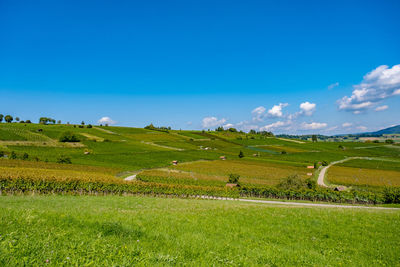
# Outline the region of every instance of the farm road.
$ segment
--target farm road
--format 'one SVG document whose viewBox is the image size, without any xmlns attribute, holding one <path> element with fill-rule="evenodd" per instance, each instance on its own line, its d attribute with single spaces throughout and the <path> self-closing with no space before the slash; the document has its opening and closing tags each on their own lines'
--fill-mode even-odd
<svg viewBox="0 0 400 267">
<path fill-rule="evenodd" d="M 327 170 L 333 165 L 345 162 L 350 160 L 359 159 L 367 159 L 369 158 L 361 157 L 348 157 L 350 158 L 345 158 L 345 159 L 330 163 L 330 164 L 322 168 L 319 174 L 317 182 L 319 186 L 326 187 L 328 187 L 324 182 L 325 175 Z"/>
</svg>

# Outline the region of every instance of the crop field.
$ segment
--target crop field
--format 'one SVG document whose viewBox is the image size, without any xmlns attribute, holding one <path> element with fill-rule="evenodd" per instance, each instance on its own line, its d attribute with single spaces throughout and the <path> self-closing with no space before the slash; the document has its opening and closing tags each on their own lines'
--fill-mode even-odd
<svg viewBox="0 0 400 267">
<path fill-rule="evenodd" d="M 200 161 L 191 163 L 179 164 L 175 166 L 168 167 L 172 170 L 177 170 L 189 172 L 194 179 L 201 179 L 205 176 L 198 176 L 199 174 L 206 175 L 208 180 L 214 180 L 213 177 L 217 180 L 221 180 L 224 176 L 226 181 L 229 174 L 239 174 L 241 177 L 241 182 L 248 184 L 255 184 L 274 185 L 280 182 L 284 178 L 290 175 L 298 175 L 304 179 L 310 171 L 303 167 L 287 166 L 276 164 L 256 161 L 224 160 L 218 160 L 216 161 Z"/>
<path fill-rule="evenodd" d="M 352 185 L 359 185 L 382 186 L 400 186 L 400 172 L 398 171 L 385 170 L 367 169 L 350 167 L 332 166 L 328 171 L 327 180 L 331 183 L 335 184 Z"/>
<path fill-rule="evenodd" d="M 304 181 L 307 178 L 316 179 L 315 170 L 305 168 L 310 165 L 333 162 L 348 157 L 367 157 L 372 160 L 355 160 L 346 162 L 329 170 L 326 178 L 330 183 L 349 185 L 368 184 L 378 186 L 399 186 L 397 177 L 400 172 L 400 146 L 383 144 L 352 142 L 318 142 L 302 141 L 226 131 L 222 132 L 178 131 L 180 130 L 161 131 L 138 128 L 97 126 L 89 127 L 78 125 L 57 124 L 53 125 L 13 123 L 9 124 L 0 123 L 0 149 L 8 158 L 13 153 L 18 160 L 24 159 L 28 166 L 19 166 L 20 170 L 14 169 L 1 163 L 4 172 L 14 177 L 30 172 L 38 177 L 44 168 L 43 177 L 49 178 L 58 175 L 62 178 L 68 176 L 67 172 L 71 171 L 70 177 L 76 177 L 79 171 L 86 172 L 81 166 L 89 168 L 105 168 L 113 171 L 99 171 L 99 177 L 104 174 L 109 178 L 120 173 L 138 173 L 143 182 L 173 185 L 208 186 L 214 188 L 224 188 L 230 174 L 240 175 L 240 184 L 247 186 L 275 186 L 294 174 Z M 71 163 L 67 166 L 78 166 L 78 170 L 72 169 L 53 170 L 44 165 L 58 162 L 60 158 L 68 158 Z M 66 130 L 78 136 L 79 142 L 59 142 L 59 138 Z M 170 164 L 175 160 L 180 163 L 176 166 Z M 220 160 L 221 155 L 225 157 L 225 161 Z M 243 158 L 237 157 L 241 151 Z M 343 167 L 352 167 L 349 169 L 339 169 Z M 14 161 L 9 159 L 3 161 Z"/>
<path fill-rule="evenodd" d="M 5 266 L 28 265 L 104 265 L 194 265 L 205 266 L 224 265 L 311 266 L 395 266 L 399 264 L 400 232 L 398 225 L 400 213 L 396 211 L 351 209 L 312 208 L 273 206 L 227 201 L 192 200 L 137 197 L 107 196 L 99 197 L 89 196 L 1 196 L 0 201 L 0 265 Z"/>
</svg>

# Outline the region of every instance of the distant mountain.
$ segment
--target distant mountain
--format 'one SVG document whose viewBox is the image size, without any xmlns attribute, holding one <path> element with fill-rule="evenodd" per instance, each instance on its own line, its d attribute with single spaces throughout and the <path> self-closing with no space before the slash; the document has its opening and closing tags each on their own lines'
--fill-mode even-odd
<svg viewBox="0 0 400 267">
<path fill-rule="evenodd" d="M 396 125 L 398 126 L 395 126 L 383 129 L 378 131 L 367 133 L 366 134 L 378 135 L 389 134 L 400 134 L 400 125 Z"/>
<path fill-rule="evenodd" d="M 381 136 L 384 134 L 400 134 L 400 125 L 396 125 L 398 126 L 395 126 L 379 130 L 379 131 L 372 132 L 368 132 L 355 134 L 351 134 L 351 136 L 364 137 L 372 137 Z"/>
</svg>

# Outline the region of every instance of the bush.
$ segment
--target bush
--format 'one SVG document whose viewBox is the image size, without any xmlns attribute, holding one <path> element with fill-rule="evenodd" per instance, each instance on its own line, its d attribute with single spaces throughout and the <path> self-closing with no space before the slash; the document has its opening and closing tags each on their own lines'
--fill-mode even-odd
<svg viewBox="0 0 400 267">
<path fill-rule="evenodd" d="M 229 178 L 228 182 L 234 184 L 238 184 L 240 176 L 241 175 L 235 174 L 229 174 Z"/>
<path fill-rule="evenodd" d="M 284 150 L 280 152 L 282 153 L 280 154 L 286 154 L 288 153 Z"/>
<path fill-rule="evenodd" d="M 386 187 L 384 190 L 384 202 L 387 203 L 400 203 L 400 188 L 390 187 Z"/>
<path fill-rule="evenodd" d="M 79 138 L 74 134 L 73 133 L 68 131 L 69 132 L 65 132 L 60 135 L 59 140 L 61 142 L 80 142 Z"/>
<path fill-rule="evenodd" d="M 391 139 L 387 139 L 386 141 L 385 139 L 385 143 L 389 144 L 393 144 L 395 142 Z"/>
<path fill-rule="evenodd" d="M 86 128 L 92 128 L 92 125 L 90 124 L 86 126 L 88 127 Z"/>
<path fill-rule="evenodd" d="M 17 157 L 16 153 L 13 151 L 11 151 L 10 158 L 11 159 L 16 159 Z"/>
<path fill-rule="evenodd" d="M 57 163 L 67 164 L 71 164 L 72 162 L 71 163 L 71 158 L 68 157 L 64 155 L 62 155 L 57 158 Z"/>
<path fill-rule="evenodd" d="M 328 162 L 324 160 L 322 162 L 322 166 L 328 166 Z"/>
<path fill-rule="evenodd" d="M 239 158 L 243 158 L 244 157 L 244 153 L 241 151 L 240 151 L 238 156 Z"/>
<path fill-rule="evenodd" d="M 291 175 L 287 177 L 277 185 L 278 188 L 283 189 L 295 189 L 308 188 L 308 184 L 297 175 Z"/>
<path fill-rule="evenodd" d="M 27 160 L 29 158 L 29 154 L 25 152 L 22 157 L 23 160 Z"/>
<path fill-rule="evenodd" d="M 4 157 L 5 154 L 4 151 L 0 151 L 0 158 Z"/>
</svg>

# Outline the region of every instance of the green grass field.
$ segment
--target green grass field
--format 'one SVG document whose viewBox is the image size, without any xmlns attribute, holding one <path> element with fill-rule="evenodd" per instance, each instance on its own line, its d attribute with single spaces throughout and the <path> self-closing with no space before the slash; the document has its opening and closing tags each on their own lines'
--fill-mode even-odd
<svg viewBox="0 0 400 267">
<path fill-rule="evenodd" d="M 395 266 L 400 263 L 400 230 L 398 226 L 400 219 L 400 211 L 270 206 L 262 204 L 241 203 L 230 201 L 192 200 L 134 197 L 108 196 L 104 197 L 76 196 L 1 196 L 0 204 L 0 265 L 5 266 L 28 265 L 44 265 L 48 263 L 52 265 L 148 265 L 226 265 L 311 266 L 374 266 L 378 265 Z"/>
</svg>

